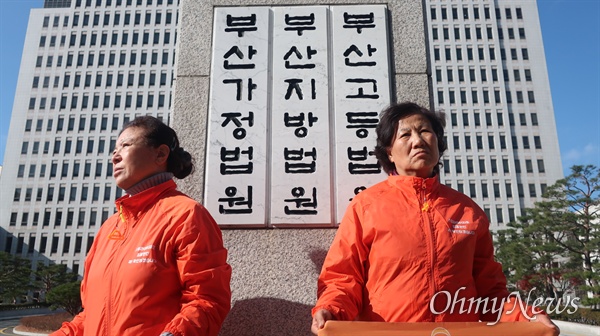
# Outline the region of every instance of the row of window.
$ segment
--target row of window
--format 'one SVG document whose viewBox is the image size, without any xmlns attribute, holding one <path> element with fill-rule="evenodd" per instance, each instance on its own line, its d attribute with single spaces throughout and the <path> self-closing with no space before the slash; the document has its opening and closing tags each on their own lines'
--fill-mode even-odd
<svg viewBox="0 0 600 336">
<path fill-rule="evenodd" d="M 499 164 L 498 160 L 494 158 L 490 158 L 489 165 L 486 166 L 486 158 L 480 158 L 476 160 L 470 158 L 466 158 L 466 170 L 463 169 L 463 160 L 458 158 L 454 160 L 454 166 L 451 167 L 449 159 L 444 159 L 444 173 L 447 174 L 453 173 L 458 174 L 463 174 L 463 171 L 469 174 L 475 174 L 476 167 L 474 165 L 478 162 L 478 174 L 485 175 L 489 173 L 494 174 L 499 174 Z M 530 174 L 534 173 L 534 161 L 537 165 L 537 173 L 545 173 L 545 167 L 543 159 L 532 160 L 527 158 L 525 161 L 525 172 Z M 502 174 L 511 174 L 509 162 L 509 158 L 502 158 L 501 162 Z M 516 158 L 514 161 L 516 173 L 522 173 L 521 160 Z"/>
<path fill-rule="evenodd" d="M 76 160 L 73 163 L 72 170 L 69 170 L 70 166 L 69 160 L 62 162 L 61 168 L 59 174 L 59 167 L 58 162 L 55 161 L 50 164 L 50 168 L 47 176 L 51 179 L 56 177 L 63 178 L 76 178 L 80 176 L 85 177 L 92 177 L 92 170 L 93 162 L 88 160 L 82 165 L 80 161 Z M 101 177 L 103 176 L 108 177 L 112 176 L 113 165 L 111 159 L 104 160 L 98 159 L 95 164 L 95 170 L 94 177 Z M 30 178 L 35 178 L 37 173 L 40 178 L 45 178 L 47 173 L 47 164 L 41 164 L 38 173 L 36 164 L 30 164 L 29 167 L 27 177 Z M 19 164 L 17 178 L 24 178 L 26 171 L 26 164 Z M 106 170 L 102 170 L 105 163 Z"/>
<path fill-rule="evenodd" d="M 53 209 L 46 209 L 43 213 L 43 219 L 42 226 L 49 227 L 52 222 L 55 228 L 61 227 L 65 228 L 72 227 L 75 225 L 79 228 L 83 227 L 94 228 L 97 223 L 102 223 L 109 217 L 109 209 L 104 207 L 99 215 L 98 210 L 94 209 L 89 211 L 89 217 L 86 209 L 78 209 L 78 216 L 76 213 L 77 209 L 70 208 L 67 210 L 65 219 L 63 216 L 63 212 L 62 208 L 57 208 L 53 214 Z M 41 212 L 36 212 L 30 213 L 26 211 L 21 213 L 21 217 L 18 218 L 19 213 L 15 212 L 11 212 L 10 226 L 17 226 L 18 222 L 23 227 L 31 226 L 36 228 L 39 224 Z"/>
<path fill-rule="evenodd" d="M 477 127 L 481 126 L 481 114 L 478 112 L 468 113 L 470 112 L 463 112 L 459 115 L 462 117 L 462 126 L 467 127 L 472 124 Z M 491 112 L 484 112 L 485 120 L 485 126 L 490 127 L 494 126 L 492 114 Z M 451 123 L 452 127 L 457 127 L 459 123 L 458 120 L 459 114 L 456 112 L 451 112 L 450 115 Z M 496 126 L 504 126 L 504 114 L 500 111 L 496 113 Z M 527 126 L 527 118 L 525 113 L 519 113 L 519 122 L 520 126 Z M 532 126 L 538 126 L 538 118 L 537 113 L 530 113 L 530 121 Z M 515 126 L 514 113 L 510 112 L 508 113 L 509 119 L 509 126 Z M 470 122 L 470 115 L 474 116 L 473 117 L 473 123 Z"/>
<path fill-rule="evenodd" d="M 79 46 L 83 47 L 87 46 L 92 47 L 97 45 L 104 46 L 108 45 L 109 32 L 104 32 L 100 34 L 100 41 L 98 41 L 98 33 L 94 32 L 89 35 L 85 32 L 84 32 L 79 35 L 79 45 L 77 42 L 78 35 L 74 33 L 70 35 L 69 47 Z M 140 39 L 140 33 L 136 31 L 132 33 L 131 46 L 142 45 L 146 46 L 150 44 L 157 45 L 161 43 L 161 30 L 155 30 L 151 36 L 151 32 L 147 31 L 143 32 Z M 51 35 L 49 39 L 46 35 L 41 35 L 38 47 L 43 48 L 48 44 L 49 47 L 55 47 L 57 46 L 64 47 L 66 43 L 66 35 L 61 35 L 59 40 L 57 35 Z M 116 31 L 110 34 L 110 46 L 117 46 L 115 45 L 127 46 L 129 41 L 129 32 L 123 32 L 120 36 L 121 43 L 119 45 L 119 35 Z M 171 35 L 169 31 L 165 31 L 162 36 L 162 42 L 165 46 L 171 43 Z M 177 34 L 175 32 L 174 41 L 172 42 L 176 42 Z M 89 37 L 89 45 L 88 42 L 88 35 Z"/>
<path fill-rule="evenodd" d="M 468 75 L 469 82 L 474 83 L 478 81 L 482 83 L 487 83 L 490 77 L 488 74 L 488 68 L 482 65 L 478 72 L 475 67 L 469 67 L 466 72 L 463 66 L 456 69 L 452 67 L 447 67 L 445 72 L 440 68 L 435 68 L 435 79 L 437 83 L 441 83 L 444 79 L 449 83 L 455 82 L 455 77 L 458 82 L 466 82 L 466 75 Z M 521 82 L 523 78 L 527 82 L 532 81 L 531 69 L 523 69 L 523 77 L 521 74 L 521 69 L 513 69 L 512 75 L 512 80 L 515 82 Z M 495 82 L 499 82 L 498 72 L 497 68 L 493 67 L 490 69 L 491 81 Z M 510 71 L 507 69 L 503 69 L 503 81 L 507 81 L 511 80 Z M 443 76 L 444 72 L 446 76 Z"/>
<path fill-rule="evenodd" d="M 149 53 L 145 51 L 140 52 L 138 61 L 138 53 L 134 51 L 127 52 L 123 51 L 118 55 L 118 60 L 116 51 L 110 51 L 107 58 L 106 52 L 99 52 L 97 59 L 94 52 L 85 53 L 79 52 L 76 59 L 73 52 L 68 53 L 65 66 L 68 67 L 74 66 L 79 67 L 86 65 L 90 67 L 101 67 L 105 65 L 112 66 L 116 65 L 120 66 L 129 65 L 144 65 L 148 64 L 155 65 L 159 64 L 159 51 L 152 51 L 149 58 Z M 169 51 L 163 51 L 160 61 L 160 65 L 169 65 Z M 47 55 L 45 64 L 47 68 L 54 66 L 54 55 Z M 43 56 L 38 56 L 36 60 L 36 67 L 42 67 L 44 63 Z M 56 67 L 61 67 L 63 63 L 63 56 L 59 55 L 56 59 Z M 171 59 L 171 64 L 174 64 L 174 53 Z"/>
<path fill-rule="evenodd" d="M 155 65 L 159 64 L 159 51 L 152 51 L 150 54 L 143 50 L 139 55 L 135 50 L 128 53 L 124 51 L 118 55 L 118 63 L 116 53 L 113 51 L 108 54 L 108 61 L 105 52 L 101 52 L 97 55 L 93 52 L 88 52 L 86 61 L 86 53 L 82 52 L 78 53 L 76 61 L 74 58 L 75 56 L 72 52 L 67 55 L 66 67 L 74 66 L 78 67 L 86 65 L 96 69 L 105 65 L 112 66 L 116 64 L 119 66 L 130 65 L 144 65 L 148 64 Z M 160 61 L 161 65 L 169 65 L 169 51 L 163 51 Z M 52 67 L 54 64 L 54 55 L 48 55 L 46 59 L 46 67 Z M 34 76 L 32 85 L 33 89 L 39 87 L 40 83 L 40 76 Z M 45 89 L 50 86 L 50 76 L 45 76 L 42 84 Z M 43 56 L 38 56 L 36 62 L 36 67 L 43 67 Z M 63 63 L 63 56 L 59 55 L 56 60 L 56 67 L 61 67 Z M 59 76 L 54 76 L 53 87 L 59 87 Z M 174 62 L 174 54 L 171 61 Z"/>
<path fill-rule="evenodd" d="M 56 28 L 60 26 L 61 15 L 54 15 L 52 18 L 52 27 Z M 42 27 L 46 28 L 50 27 L 51 16 L 48 15 L 43 17 Z M 105 6 L 102 6 L 101 0 L 96 0 L 96 7 L 106 8 L 111 6 L 112 2 L 111 0 L 106 0 Z M 63 21 L 62 26 L 67 28 L 69 24 L 69 16 L 67 15 L 62 17 Z M 73 26 L 78 26 L 79 14 L 75 14 Z M 155 24 L 161 24 L 162 21 L 159 16 L 154 19 Z M 85 15 L 84 14 L 83 24 L 88 25 L 89 23 L 89 14 L 86 20 Z M 131 19 L 126 15 L 124 18 L 124 22 L 127 26 Z M 105 14 L 102 24 L 107 25 L 110 23 L 106 23 L 111 19 L 107 19 Z M 99 17 L 94 16 L 93 21 L 97 26 L 99 22 Z M 116 18 L 116 13 L 113 21 L 115 25 L 119 24 L 120 20 Z M 140 24 L 141 18 L 134 17 L 135 24 Z M 165 17 L 165 24 L 170 24 L 171 21 L 170 17 Z M 156 0 L 158 5 L 162 5 L 164 0 Z M 147 17 L 148 14 L 146 13 L 145 24 L 150 24 L 146 22 L 151 22 Z M 173 4 L 173 0 L 167 0 L 167 4 L 169 5 Z M 76 3 L 76 8 L 80 7 L 82 1 L 78 0 L 79 6 Z M 121 6 L 121 0 L 118 0 L 116 6 Z M 152 0 L 149 0 L 147 5 L 152 5 Z M 90 5 L 86 5 L 86 7 L 91 7 L 91 2 Z M 126 5 L 128 6 L 132 5 L 130 3 Z M 126 1 L 131 2 L 131 0 Z"/>
<path fill-rule="evenodd" d="M 461 41 L 461 31 L 460 27 L 453 27 L 452 30 L 448 27 L 442 27 L 441 32 L 441 37 L 445 41 L 450 40 L 450 30 L 453 31 L 453 41 Z M 471 27 L 465 26 L 462 34 L 467 41 L 472 39 Z M 475 26 L 475 38 L 478 40 L 483 40 L 483 27 Z M 490 26 L 485 27 L 486 37 L 487 40 L 494 40 L 493 32 L 493 28 Z M 432 39 L 436 41 L 440 40 L 439 28 L 435 26 L 432 29 Z M 512 40 L 516 39 L 515 28 L 506 28 L 508 39 Z M 517 28 L 519 39 L 526 39 L 525 28 Z M 498 38 L 502 40 L 504 37 L 504 31 L 502 27 L 498 27 Z"/>
<path fill-rule="evenodd" d="M 484 146 L 484 136 L 479 134 L 475 136 L 475 145 L 477 150 L 495 150 L 496 148 L 495 140 L 496 136 L 490 133 L 487 137 L 487 147 Z M 524 149 L 531 149 L 530 140 L 529 136 L 521 136 L 522 143 L 520 148 L 517 140 L 517 136 L 511 136 L 512 146 L 513 149 L 523 148 Z M 470 134 L 463 135 L 462 146 L 466 150 L 472 150 L 473 148 Z M 452 135 L 452 141 L 453 149 L 461 149 L 461 144 L 460 137 L 457 135 Z M 507 149 L 506 136 L 501 134 L 499 136 L 499 140 L 500 149 Z M 535 149 L 542 149 L 542 145 L 540 136 L 533 136 Z"/>
<path fill-rule="evenodd" d="M 77 72 L 73 75 L 73 81 L 71 84 L 71 78 L 72 74 L 68 72 L 63 75 L 63 88 L 96 87 L 94 88 L 103 87 L 107 88 L 114 87 L 121 87 L 125 85 L 128 87 L 134 86 L 141 87 L 167 86 L 167 72 L 163 71 L 158 74 L 154 71 L 150 71 L 147 77 L 146 71 L 128 71 L 127 78 L 125 82 L 125 73 L 121 70 L 115 75 L 111 70 L 105 74 L 102 71 L 95 74 L 88 72 L 84 74 Z M 40 87 L 40 76 L 34 76 L 32 86 L 34 89 Z M 49 88 L 50 76 L 44 76 L 41 88 Z M 59 86 L 60 77 L 55 76 L 53 86 L 55 88 Z M 35 97 L 30 100 L 29 109 L 35 109 Z M 169 84 L 172 85 L 173 78 L 172 75 Z"/>
<path fill-rule="evenodd" d="M 466 191 L 464 183 L 459 181 L 456 185 L 455 189 L 460 192 L 465 194 L 471 198 L 488 199 L 490 198 L 489 190 L 489 186 L 487 182 L 477 183 L 473 181 L 469 181 L 467 186 L 468 188 L 468 195 Z M 513 188 L 510 182 L 505 182 L 503 192 L 502 190 L 502 186 L 500 182 L 493 182 L 492 185 L 493 198 L 496 200 L 509 199 L 513 199 Z M 543 183 L 540 184 L 538 190 L 535 183 L 530 183 L 526 185 L 529 197 L 534 198 L 538 195 L 544 195 L 547 190 L 547 184 Z M 523 183 L 517 183 L 517 193 L 519 198 L 525 198 L 525 191 Z M 452 187 L 451 183 L 447 181 L 446 185 Z M 490 214 L 486 212 L 489 218 Z M 499 223 L 503 223 L 500 220 Z"/>
<path fill-rule="evenodd" d="M 149 6 L 154 4 L 159 5 L 163 5 L 164 2 L 169 5 L 174 3 L 174 0 L 134 0 L 75 0 L 75 8 L 86 7 L 92 7 L 94 3 L 95 7 L 109 7 L 113 5 L 113 2 L 116 7 L 125 5 L 126 6 L 132 6 L 135 1 L 135 6 L 140 6 L 144 4 L 149 5 Z M 177 4 L 179 4 L 179 0 L 176 0 Z"/>
<path fill-rule="evenodd" d="M 96 147 L 96 151 L 94 151 L 95 140 L 91 138 L 87 138 L 87 144 L 85 147 L 85 154 L 99 154 L 110 153 L 111 149 L 114 148 L 114 144 L 115 140 L 111 138 L 110 143 L 106 143 L 104 138 L 100 136 Z M 41 142 L 37 141 L 31 142 L 31 150 L 29 145 L 29 141 L 25 141 L 22 143 L 21 154 L 26 155 L 30 154 L 34 155 L 43 154 L 50 154 L 50 141 L 45 141 L 42 148 L 41 146 Z M 76 154 L 84 153 L 84 139 L 77 139 L 73 147 L 73 140 L 69 138 L 65 141 L 65 144 L 63 150 L 63 154 L 69 154 L 72 152 Z M 61 140 L 57 139 L 54 142 L 54 149 L 53 154 L 61 154 Z"/>
<path fill-rule="evenodd" d="M 528 48 L 521 48 L 521 58 L 519 58 L 518 48 L 511 48 L 510 51 L 511 60 L 529 60 Z M 476 49 L 477 53 L 477 60 L 482 61 L 486 60 L 486 50 L 483 46 Z M 474 61 L 474 48 L 469 46 L 465 48 L 466 50 L 466 60 L 470 61 Z M 458 61 L 463 61 L 463 50 L 461 46 L 454 48 L 455 54 L 455 59 Z M 452 48 L 448 47 L 444 47 L 444 61 L 452 61 Z M 488 47 L 488 60 L 496 60 L 495 47 Z M 434 61 L 441 61 L 440 47 L 436 46 L 434 48 Z M 500 48 L 501 60 L 507 60 L 505 48 Z"/>
<path fill-rule="evenodd" d="M 81 132 L 86 130 L 90 132 L 96 131 L 96 129 L 103 131 L 109 130 L 109 115 L 104 115 L 100 117 L 95 115 L 89 116 L 89 124 L 87 115 L 79 115 L 79 121 L 76 128 L 76 115 L 70 115 L 67 120 L 67 124 L 65 125 L 65 116 L 58 116 L 56 119 L 56 128 L 53 128 L 54 124 L 54 119 L 48 119 L 46 123 L 46 131 L 59 133 L 65 130 L 69 132 L 74 131 L 75 129 Z M 33 127 L 34 119 L 27 119 L 25 125 L 25 132 L 41 132 L 44 128 L 44 119 L 37 119 L 35 122 L 35 130 Z M 113 115 L 111 120 L 110 129 L 111 131 L 115 131 L 119 129 L 119 126 L 125 125 L 130 120 L 130 116 L 126 115 L 122 115 L 123 119 L 120 124 L 119 119 L 120 115 Z M 157 117 L 159 120 L 163 120 L 163 115 L 158 113 Z"/>
<path fill-rule="evenodd" d="M 84 110 L 89 109 L 132 108 L 162 108 L 166 106 L 170 108 L 171 103 L 169 94 L 168 98 L 165 92 L 159 92 L 157 95 L 152 92 L 142 92 L 135 95 L 132 93 L 126 93 L 124 97 L 119 93 L 115 93 L 114 96 L 110 93 L 106 93 L 102 98 L 97 93 L 90 97 L 86 94 L 82 95 L 80 102 L 78 93 L 73 93 L 70 97 L 70 101 L 68 95 L 63 95 L 60 100 L 59 109 L 64 111 L 66 108 Z M 51 97 L 49 105 L 46 97 L 39 98 L 39 110 L 45 110 L 48 106 L 50 110 L 56 109 L 57 101 L 57 97 Z M 29 110 L 35 110 L 37 98 L 33 97 L 29 101 Z"/>
<path fill-rule="evenodd" d="M 39 241 L 39 246 L 36 246 L 36 234 L 31 232 L 26 245 L 25 242 L 25 237 L 22 233 L 17 236 L 19 237 L 7 236 L 5 243 L 5 252 L 12 253 L 11 249 L 13 248 L 13 240 L 16 240 L 15 253 L 20 254 L 27 254 L 32 255 L 37 251 L 41 254 L 49 254 L 51 255 L 59 253 L 59 234 L 54 233 L 48 247 L 48 234 L 42 234 Z M 69 232 L 63 236 L 61 254 L 66 255 L 72 253 L 76 255 L 85 250 L 86 255 L 89 251 L 94 239 L 94 235 L 90 233 L 87 237 L 86 246 L 83 246 L 83 234 L 76 234 L 74 242 L 71 240 L 72 236 Z M 72 272 L 77 274 L 79 270 L 79 264 L 74 262 Z"/>
<path fill-rule="evenodd" d="M 87 183 L 80 186 L 73 185 L 69 188 L 65 185 L 60 185 L 57 189 L 53 184 L 49 184 L 47 187 L 44 200 L 44 188 L 37 188 L 35 194 L 33 188 L 25 188 L 25 191 L 20 188 L 16 188 L 13 197 L 13 202 L 21 202 L 19 201 L 29 202 L 33 201 L 38 202 L 54 202 L 55 198 L 58 203 L 66 201 L 71 202 L 102 201 L 109 202 L 122 196 L 122 189 L 119 188 L 107 183 L 104 187 L 104 192 L 101 196 L 101 186 L 98 184 L 94 184 L 91 188 Z M 112 190 L 115 190 L 115 195 L 112 194 Z M 80 189 L 78 195 L 78 188 Z M 67 196 L 67 191 L 69 192 Z"/>
<path fill-rule="evenodd" d="M 461 18 L 465 20 L 469 20 L 470 14 L 473 19 L 478 20 L 480 19 L 480 8 L 477 6 L 472 6 L 472 12 L 468 6 L 463 6 L 459 15 L 459 8 L 456 6 L 451 6 L 450 11 L 452 20 L 457 20 Z M 440 14 L 441 20 L 448 20 L 448 10 L 446 6 L 440 6 Z M 438 20 L 438 8 L 433 5 L 430 9 L 430 16 L 432 20 Z M 490 7 L 484 5 L 483 10 L 483 15 L 484 19 L 489 20 L 491 19 Z M 513 19 L 513 12 L 510 7 L 506 7 L 504 17 L 507 19 Z M 514 10 L 516 18 L 519 20 L 523 19 L 522 9 L 517 6 Z M 502 16 L 501 8 L 495 7 L 496 20 L 500 20 Z"/>
<path fill-rule="evenodd" d="M 148 10 L 143 14 L 144 19 L 142 20 L 142 11 L 137 11 L 133 13 L 130 11 L 125 11 L 123 14 L 118 11 L 112 13 L 107 12 L 102 15 L 99 13 L 89 14 L 91 13 L 83 13 L 83 15 L 76 13 L 73 17 L 73 22 L 72 27 L 78 27 L 80 18 L 81 16 L 81 27 L 118 26 L 126 26 L 133 25 L 137 26 L 142 25 L 167 25 L 173 23 L 173 15 L 172 11 L 166 11 L 163 19 L 163 12 L 154 10 Z M 176 16 L 175 21 L 175 25 L 178 19 Z"/>
<path fill-rule="evenodd" d="M 460 89 L 458 93 L 458 100 L 456 96 L 456 92 L 452 89 L 445 91 L 441 89 L 438 89 L 437 94 L 437 103 L 441 105 L 446 103 L 449 104 L 459 104 L 463 105 L 470 104 L 477 104 L 482 103 L 487 104 L 491 103 L 490 93 L 488 89 L 482 89 L 480 97 L 479 90 L 476 88 L 472 88 L 469 96 L 466 89 Z M 494 89 L 493 96 L 495 104 L 502 104 L 501 93 L 499 89 Z M 516 91 L 516 103 L 521 104 L 525 103 L 523 91 Z M 534 91 L 527 91 L 527 101 L 530 105 L 535 103 L 535 96 Z M 513 104 L 512 92 L 508 90 L 505 92 L 506 96 L 506 103 Z"/>
</svg>

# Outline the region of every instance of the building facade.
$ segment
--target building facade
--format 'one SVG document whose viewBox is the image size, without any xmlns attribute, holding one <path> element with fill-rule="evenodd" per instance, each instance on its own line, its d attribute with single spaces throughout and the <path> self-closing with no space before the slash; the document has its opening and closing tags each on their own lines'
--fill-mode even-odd
<svg viewBox="0 0 600 336">
<path fill-rule="evenodd" d="M 536 1 L 459 1 L 427 0 L 424 11 L 426 15 L 433 104 L 436 109 L 444 111 L 447 116 L 446 138 L 449 149 L 443 159 L 444 166 L 440 181 L 473 198 L 485 211 L 490 219 L 492 230 L 501 229 L 522 214 L 524 208 L 532 207 L 550 185 L 563 176 L 551 95 Z"/>
<path fill-rule="evenodd" d="M 179 0 L 46 0 L 43 8 L 31 10 L 14 102 L 3 173 L 0 180 L 1 217 L 1 250 L 33 259 L 67 264 L 74 272 L 82 274 L 84 258 L 100 225 L 114 210 L 114 200 L 122 195 L 112 179 L 111 151 L 123 124 L 138 115 L 150 114 L 167 121 L 174 75 L 175 48 Z"/>
<path fill-rule="evenodd" d="M 114 211 L 114 200 L 123 192 L 113 183 L 110 153 L 122 124 L 138 115 L 150 114 L 168 121 L 174 76 L 179 0 L 88 0 L 56 1 L 46 0 L 45 8 L 31 10 L 15 98 L 3 171 L 0 180 L 0 250 L 34 259 L 67 264 L 73 271 L 82 274 L 83 260 L 101 223 Z M 423 10 L 429 62 L 431 99 L 435 109 L 447 112 L 447 149 L 441 181 L 474 198 L 489 215 L 493 229 L 502 228 L 538 199 L 546 187 L 563 176 L 536 2 L 475 0 L 471 1 L 426 0 Z"/>
</svg>

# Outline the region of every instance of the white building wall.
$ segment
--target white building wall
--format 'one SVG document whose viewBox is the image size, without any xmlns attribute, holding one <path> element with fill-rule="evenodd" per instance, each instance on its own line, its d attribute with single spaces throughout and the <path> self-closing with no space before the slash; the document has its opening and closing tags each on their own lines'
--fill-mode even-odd
<svg viewBox="0 0 600 336">
<path fill-rule="evenodd" d="M 1 201 L 0 226 L 7 231 L 0 232 L 0 250 L 46 262 L 48 259 L 62 263 L 82 275 L 85 256 L 101 223 L 114 211 L 114 200 L 123 193 L 113 182 L 110 152 L 123 124 L 139 115 L 153 115 L 168 121 L 174 67 L 178 0 L 114 0 L 110 1 L 72 0 L 70 8 L 32 9 L 26 36 L 9 133 L 3 174 L 0 178 Z"/>
<path fill-rule="evenodd" d="M 519 216 L 524 208 L 531 207 L 540 199 L 544 189 L 563 177 L 551 96 L 536 1 L 531 1 L 481 0 L 452 2 L 437 0 L 427 0 L 425 4 L 432 78 L 434 108 L 447 114 L 447 133 L 448 150 L 443 157 L 445 165 L 441 178 L 442 182 L 474 198 L 490 217 L 492 230 L 505 228 L 507 223 Z"/>
</svg>

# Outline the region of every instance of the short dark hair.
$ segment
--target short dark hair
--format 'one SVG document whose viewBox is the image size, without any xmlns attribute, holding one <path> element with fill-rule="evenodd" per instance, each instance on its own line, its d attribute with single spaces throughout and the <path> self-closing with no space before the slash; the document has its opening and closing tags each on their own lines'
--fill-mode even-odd
<svg viewBox="0 0 600 336">
<path fill-rule="evenodd" d="M 164 123 L 159 119 L 152 116 L 139 116 L 134 119 L 125 125 L 119 134 L 128 128 L 135 127 L 143 129 L 146 145 L 156 148 L 163 144 L 168 146 L 170 150 L 167 162 L 167 171 L 172 173 L 176 178 L 183 179 L 193 172 L 194 168 L 193 162 L 191 154 L 184 150 L 180 145 L 176 132 L 170 127 Z"/>
<path fill-rule="evenodd" d="M 398 125 L 398 121 L 407 117 L 418 114 L 423 115 L 430 123 L 437 138 L 438 143 L 439 157 L 441 158 L 447 146 L 444 140 L 445 114 L 442 112 L 433 112 L 412 102 L 405 102 L 392 104 L 381 112 L 379 122 L 376 128 L 377 138 L 377 143 L 375 148 L 375 152 L 378 162 L 386 173 L 390 174 L 395 171 L 395 164 L 389 159 L 389 155 L 387 149 L 391 146 L 396 134 Z M 443 163 L 439 162 L 434 168 L 434 174 L 438 174 Z"/>
</svg>

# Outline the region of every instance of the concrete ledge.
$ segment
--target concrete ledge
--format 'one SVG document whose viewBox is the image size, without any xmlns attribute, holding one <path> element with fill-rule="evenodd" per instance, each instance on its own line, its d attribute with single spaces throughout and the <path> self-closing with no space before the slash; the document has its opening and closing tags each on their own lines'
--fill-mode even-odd
<svg viewBox="0 0 600 336">
<path fill-rule="evenodd" d="M 576 323 L 568 322 L 553 320 L 554 323 L 559 327 L 561 331 L 561 335 L 564 334 L 571 335 L 571 334 L 591 336 L 592 335 L 600 335 L 600 326 L 595 326 Z"/>
</svg>

